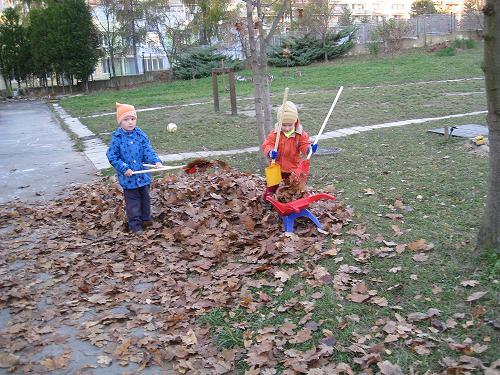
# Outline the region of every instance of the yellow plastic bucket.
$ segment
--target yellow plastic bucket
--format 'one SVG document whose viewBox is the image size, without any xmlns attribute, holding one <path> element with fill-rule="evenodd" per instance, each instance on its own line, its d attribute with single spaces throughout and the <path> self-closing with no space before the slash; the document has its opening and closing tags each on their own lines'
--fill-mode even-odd
<svg viewBox="0 0 500 375">
<path fill-rule="evenodd" d="M 272 162 L 270 166 L 266 168 L 265 169 L 265 173 L 267 185 L 269 187 L 273 186 L 278 185 L 282 182 L 281 170 L 280 165 L 275 163 L 276 162 Z"/>
</svg>

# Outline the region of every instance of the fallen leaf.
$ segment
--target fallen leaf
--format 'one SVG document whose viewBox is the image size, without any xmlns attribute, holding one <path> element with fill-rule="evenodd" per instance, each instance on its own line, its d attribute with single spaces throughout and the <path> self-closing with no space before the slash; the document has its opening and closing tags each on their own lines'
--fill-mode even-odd
<svg viewBox="0 0 500 375">
<path fill-rule="evenodd" d="M 408 244 L 407 246 L 410 251 L 420 251 L 425 249 L 427 245 L 425 239 L 420 239 L 418 240 L 417 240 Z"/>
<path fill-rule="evenodd" d="M 373 189 L 369 188 L 365 188 L 364 191 L 364 195 L 374 195 L 375 193 L 375 191 Z"/>
<path fill-rule="evenodd" d="M 0 352 L 0 368 L 9 368 L 13 366 L 18 362 L 19 358 L 19 356 L 14 355 L 10 353 Z"/>
<path fill-rule="evenodd" d="M 379 369 L 380 369 L 380 373 L 383 375 L 402 375 L 404 374 L 402 370 L 399 365 L 395 364 L 393 364 L 386 360 L 385 361 L 376 363 Z"/>
<path fill-rule="evenodd" d="M 298 331 L 295 337 L 289 340 L 290 343 L 295 344 L 299 344 L 307 341 L 311 339 L 312 338 L 311 331 L 311 330 L 307 328 L 301 329 L 303 330 Z"/>
<path fill-rule="evenodd" d="M 418 253 L 412 257 L 413 260 L 417 262 L 423 262 L 427 261 L 429 257 L 426 254 L 422 253 Z"/>
<path fill-rule="evenodd" d="M 102 355 L 97 357 L 97 363 L 101 365 L 101 367 L 106 367 L 110 365 L 113 359 L 105 355 Z"/>
<path fill-rule="evenodd" d="M 467 297 L 467 302 L 472 302 L 477 300 L 481 298 L 488 293 L 486 292 L 475 292 Z"/>
<path fill-rule="evenodd" d="M 361 303 L 371 297 L 368 295 L 356 293 L 352 293 L 347 295 L 347 298 L 352 301 L 357 303 Z"/>
<path fill-rule="evenodd" d="M 189 346 L 192 345 L 196 345 L 198 342 L 195 332 L 193 330 L 189 330 L 187 334 L 183 336 L 182 337 L 182 341 L 185 345 Z"/>
<path fill-rule="evenodd" d="M 431 353 L 430 349 L 429 349 L 422 345 L 418 345 L 413 348 L 416 353 L 420 355 L 429 355 Z"/>
<path fill-rule="evenodd" d="M 465 280 L 467 281 L 463 281 L 459 284 L 465 287 L 473 287 L 479 284 L 479 281 L 475 280 Z"/>
</svg>

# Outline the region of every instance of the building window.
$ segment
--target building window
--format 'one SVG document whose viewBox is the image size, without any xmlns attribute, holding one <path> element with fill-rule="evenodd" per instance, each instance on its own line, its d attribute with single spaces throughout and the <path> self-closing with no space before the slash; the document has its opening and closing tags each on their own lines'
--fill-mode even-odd
<svg viewBox="0 0 500 375">
<path fill-rule="evenodd" d="M 108 60 L 107 59 L 103 59 L 105 60 L 102 60 L 102 70 L 104 74 L 109 74 L 108 64 Z"/>
</svg>

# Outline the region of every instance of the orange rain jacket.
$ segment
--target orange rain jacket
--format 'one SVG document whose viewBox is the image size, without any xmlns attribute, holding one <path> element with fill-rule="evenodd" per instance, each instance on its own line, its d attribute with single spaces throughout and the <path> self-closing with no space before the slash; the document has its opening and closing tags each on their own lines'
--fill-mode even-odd
<svg viewBox="0 0 500 375">
<path fill-rule="evenodd" d="M 309 136 L 302 128 L 299 121 L 298 123 L 297 121 L 295 133 L 288 138 L 281 131 L 278 147 L 278 156 L 275 163 L 279 164 L 282 172 L 288 173 L 297 168 L 301 160 L 300 154 L 307 156 L 307 150 L 311 142 L 310 141 Z M 277 133 L 276 129 L 268 135 L 262 146 L 262 149 L 265 155 L 269 158 L 269 152 L 274 149 Z"/>
</svg>

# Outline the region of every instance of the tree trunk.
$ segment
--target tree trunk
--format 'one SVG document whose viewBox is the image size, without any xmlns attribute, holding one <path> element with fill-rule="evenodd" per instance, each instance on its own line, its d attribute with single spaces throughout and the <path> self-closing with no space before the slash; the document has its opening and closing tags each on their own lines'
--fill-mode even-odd
<svg viewBox="0 0 500 375">
<path fill-rule="evenodd" d="M 271 37 L 274 33 L 281 17 L 285 10 L 288 0 L 284 0 L 279 11 L 276 15 L 272 25 L 266 35 L 262 26 L 262 22 L 264 18 L 262 7 L 261 0 L 245 0 L 247 13 L 247 25 L 249 41 L 249 58 L 253 75 L 253 80 L 255 87 L 255 104 L 257 129 L 259 140 L 261 145 L 269 132 L 273 131 L 272 120 L 272 116 L 269 93 L 269 85 L 267 55 L 267 46 Z M 257 12 L 257 16 L 259 21 L 256 28 L 253 20 L 254 8 Z M 260 152 L 262 166 L 267 165 L 267 157 Z M 256 35 L 255 29 L 258 29 L 258 35 Z"/>
<path fill-rule="evenodd" d="M 496 0 L 487 0 L 483 9 L 485 26 L 484 31 L 484 63 L 483 68 L 485 75 L 485 81 L 487 97 L 487 103 L 488 113 L 487 117 L 489 133 L 489 166 L 488 189 L 485 209 L 482 226 L 479 233 L 477 249 L 480 250 L 500 249 L 500 125 L 498 115 L 500 112 L 500 3 Z"/>
<path fill-rule="evenodd" d="M 261 70 L 259 64 L 257 39 L 253 25 L 253 8 L 250 2 L 246 2 L 247 16 L 247 24 L 249 36 L 250 58 L 249 56 L 255 89 L 255 99 L 256 123 L 259 142 L 259 146 L 263 143 L 267 135 L 264 124 L 264 115 L 262 97 L 262 83 Z M 261 153 L 260 159 L 262 166 L 267 165 L 267 158 Z"/>
<path fill-rule="evenodd" d="M 112 77 L 116 77 L 115 58 L 114 48 L 112 47 L 110 47 L 110 56 L 108 62 L 111 68 L 111 71 L 108 66 L 108 70 L 110 70 L 110 72 Z"/>
<path fill-rule="evenodd" d="M 270 101 L 269 80 L 269 73 L 267 61 L 267 54 L 264 54 L 261 58 L 260 64 L 264 67 L 263 71 L 264 70 L 262 78 L 262 87 L 263 89 L 262 94 L 264 109 L 264 125 L 265 133 L 267 134 L 274 130 L 272 109 Z"/>
<path fill-rule="evenodd" d="M 2 76 L 4 83 L 5 86 L 7 90 L 8 87 L 8 83 L 6 78 L 3 74 Z"/>
</svg>

